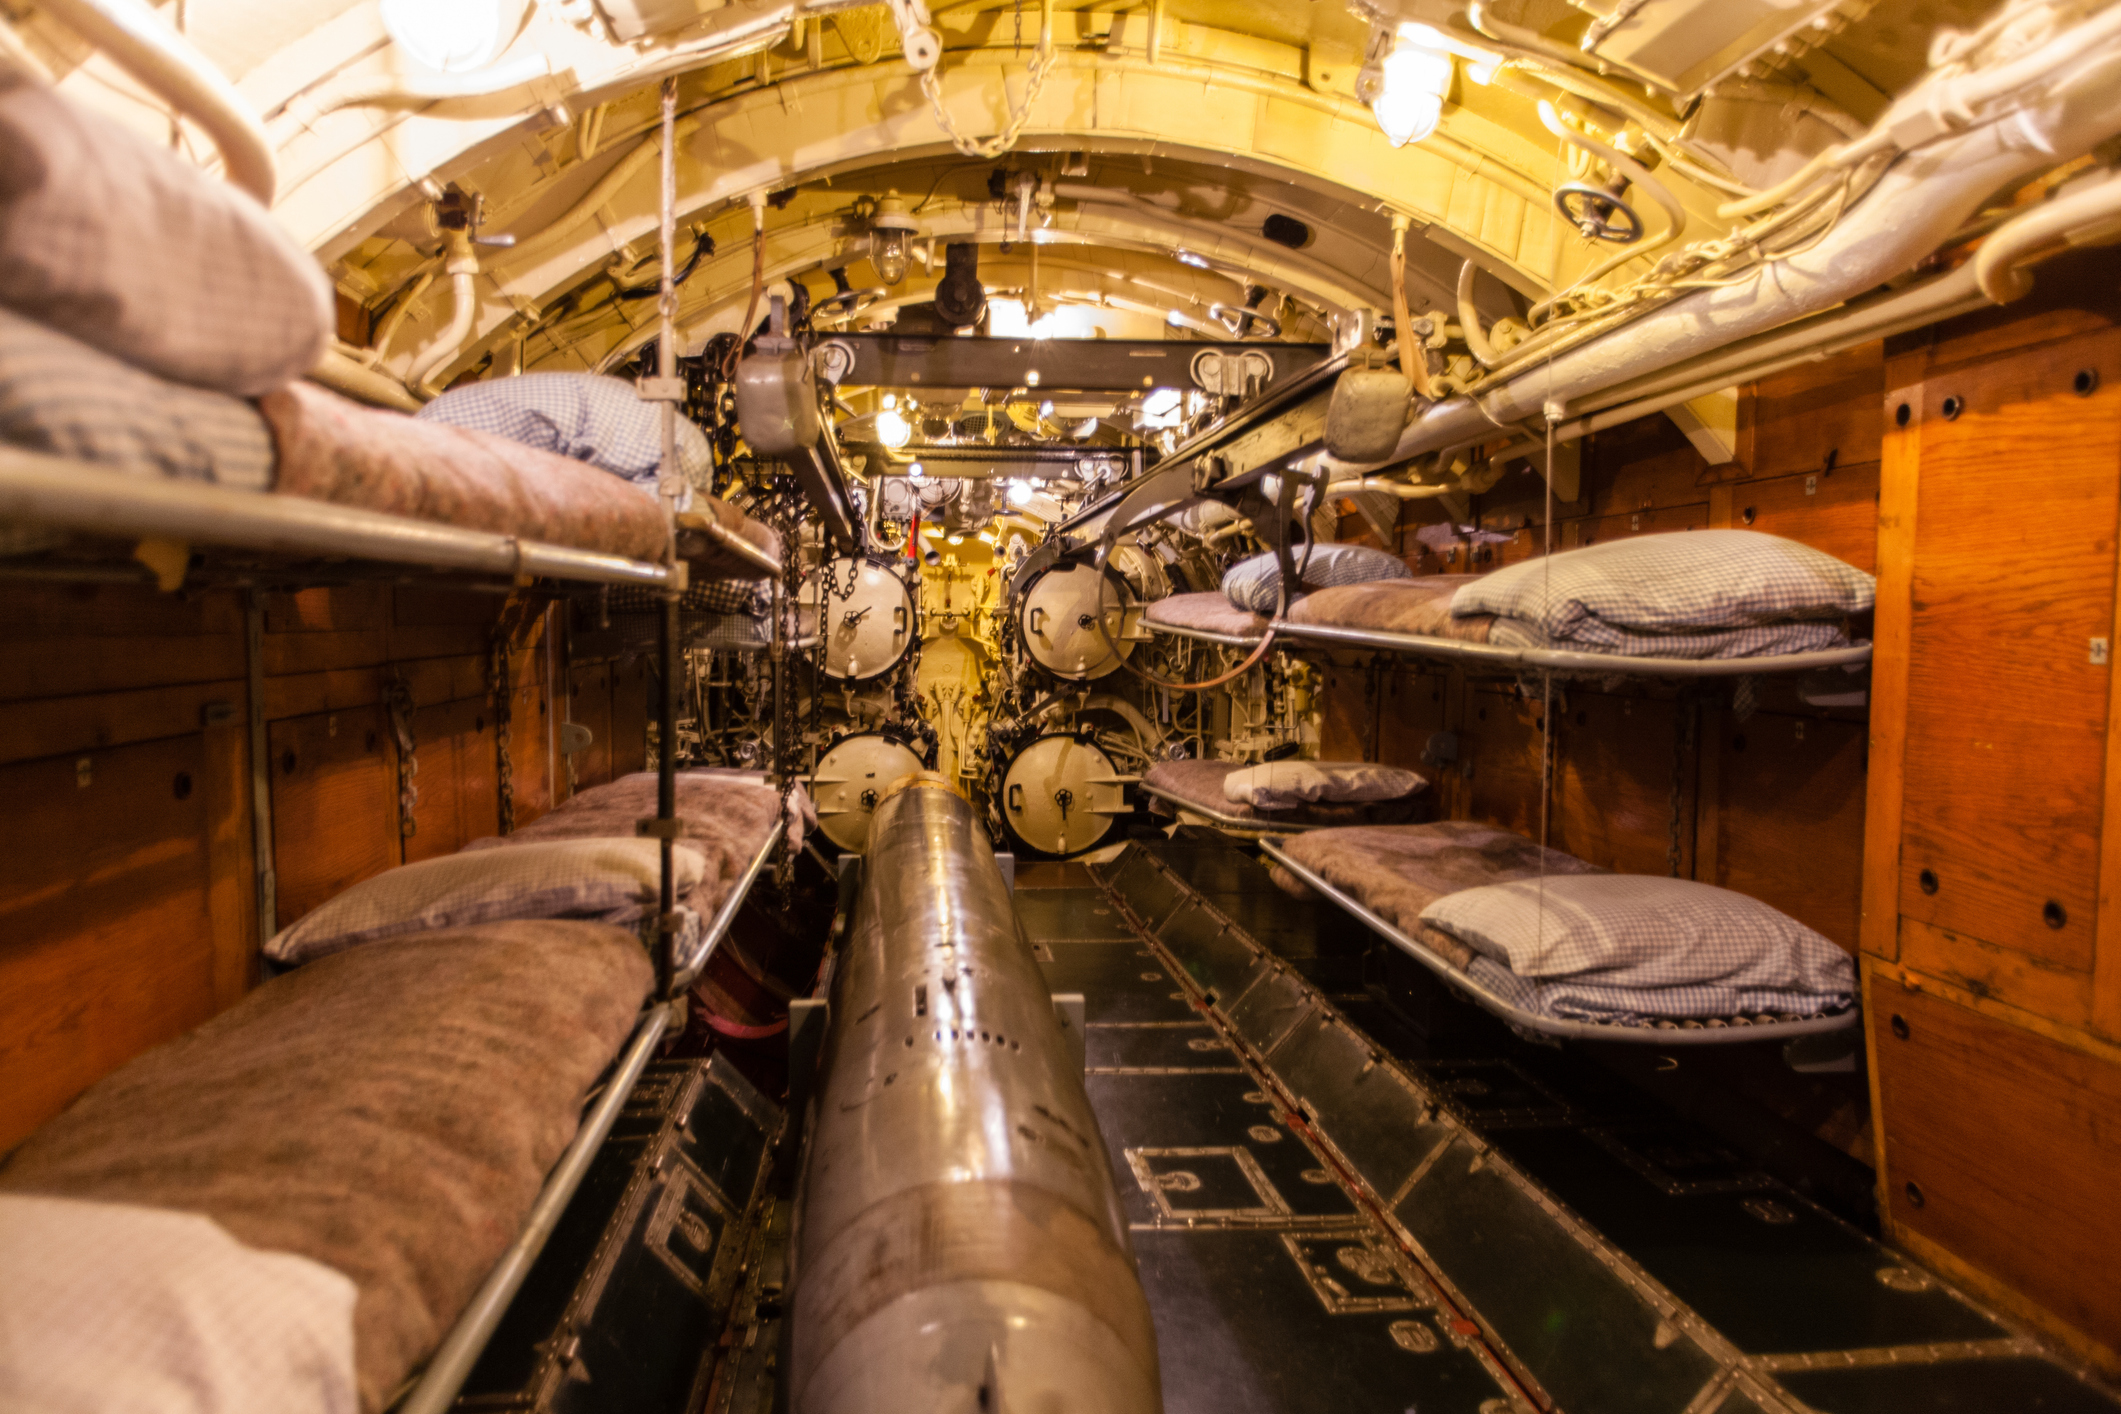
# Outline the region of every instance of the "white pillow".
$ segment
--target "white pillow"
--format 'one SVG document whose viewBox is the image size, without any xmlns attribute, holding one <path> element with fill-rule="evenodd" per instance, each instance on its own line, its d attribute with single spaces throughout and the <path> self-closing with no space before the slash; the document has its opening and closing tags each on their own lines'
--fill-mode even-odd
<svg viewBox="0 0 2121 1414">
<path fill-rule="evenodd" d="M 1844 994 L 1854 989 L 1852 958 L 1827 938 L 1757 899 L 1696 881 L 1629 874 L 1571 874 L 1464 889 L 1437 899 L 1422 912 L 1421 920 L 1525 978 L 1595 977 L 1602 983 L 1644 988 L 1720 983 L 1733 987 Z"/>
<path fill-rule="evenodd" d="M 363 943 L 400 935 L 509 919 L 593 918 L 617 924 L 633 923 L 659 905 L 660 842 L 644 838 L 585 838 L 509 845 L 454 854 L 390 870 L 354 885 L 269 940 L 264 954 L 287 965 L 303 963 Z M 699 850 L 678 844 L 673 852 L 676 893 L 681 896 L 700 884 L 706 865 Z"/>
<path fill-rule="evenodd" d="M 1305 590 L 1412 577 L 1412 571 L 1403 561 L 1382 549 L 1327 541 L 1297 548 L 1291 554 Z M 1242 561 L 1227 571 L 1221 585 L 1225 596 L 1235 608 L 1270 615 L 1279 607 L 1280 571 L 1277 554 L 1269 552 Z"/>
<path fill-rule="evenodd" d="M 1649 535 L 1610 541 L 1505 567 L 1462 586 L 1452 598 L 1453 615 L 1489 614 L 1525 621 L 1556 640 L 1595 640 L 1598 632 L 1673 633 L 1845 617 L 1874 607 L 1875 577 L 1823 552 L 1791 540 L 1749 530 L 1711 529 Z"/>
<path fill-rule="evenodd" d="M 358 1407 L 354 1362 L 355 1284 L 342 1273 L 302 1256 L 245 1247 L 209 1218 L 189 1213 L 66 1198 L 0 1194 L 0 1408 L 20 1414 L 354 1414 Z"/>
<path fill-rule="evenodd" d="M 1369 763 L 1323 762 L 1291 759 L 1271 762 L 1229 773 L 1222 785 L 1226 800 L 1261 810 L 1292 809 L 1315 803 L 1364 803 L 1405 798 L 1426 789 L 1427 779 L 1412 771 Z"/>
</svg>

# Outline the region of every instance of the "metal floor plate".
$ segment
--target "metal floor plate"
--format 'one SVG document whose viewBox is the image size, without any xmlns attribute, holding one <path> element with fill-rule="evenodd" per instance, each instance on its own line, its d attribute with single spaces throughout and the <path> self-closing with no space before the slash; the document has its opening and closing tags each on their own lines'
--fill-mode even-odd
<svg viewBox="0 0 2121 1414">
<path fill-rule="evenodd" d="M 1439 1058 L 1357 987 L 1367 932 L 1276 892 L 1261 864 L 1222 842 L 1184 833 L 1168 844 L 1135 845 L 1096 874 L 1115 910 L 1106 916 L 1076 888 L 1018 896 L 1055 990 L 1086 993 L 1091 1093 L 1121 1183 L 1159 1332 L 1168 1410 L 1564 1410 L 1574 1414 L 1953 1414 L 1963 1411 L 2121 1412 L 2121 1403 L 1938 1279 L 1759 1170 L 1709 1134 L 1571 1052 L 1536 1051 L 1495 1028 L 1462 1030 Z M 1133 944 L 1112 940 L 1118 917 Z"/>
</svg>

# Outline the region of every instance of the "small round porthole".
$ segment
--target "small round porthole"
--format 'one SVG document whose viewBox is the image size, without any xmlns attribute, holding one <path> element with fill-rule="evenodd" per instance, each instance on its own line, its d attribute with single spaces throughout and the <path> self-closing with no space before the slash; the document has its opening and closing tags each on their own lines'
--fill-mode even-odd
<svg viewBox="0 0 2121 1414">
<path fill-rule="evenodd" d="M 1747 506 L 1742 509 L 1741 514 L 1742 523 L 1749 526 L 1755 522 L 1757 512 L 1755 507 Z"/>
<path fill-rule="evenodd" d="M 1962 399 L 1955 395 L 1949 395 L 1942 401 L 1941 410 L 1943 417 L 1948 421 L 1956 420 L 1964 409 L 1964 405 Z"/>
<path fill-rule="evenodd" d="M 1924 895 L 1935 895 L 1939 889 L 1939 878 L 1933 870 L 1925 868 L 1918 874 L 1918 883 Z"/>
<path fill-rule="evenodd" d="M 1910 1181 L 1905 1184 L 1904 1190 L 1906 1198 L 1910 1206 L 1918 1209 L 1925 1206 L 1926 1198 L 1921 1188 L 1914 1181 Z"/>
<path fill-rule="evenodd" d="M 2066 910 L 2057 900 L 2047 900 L 2042 909 L 2043 920 L 2050 929 L 2060 930 L 2067 925 L 2068 919 Z"/>
</svg>

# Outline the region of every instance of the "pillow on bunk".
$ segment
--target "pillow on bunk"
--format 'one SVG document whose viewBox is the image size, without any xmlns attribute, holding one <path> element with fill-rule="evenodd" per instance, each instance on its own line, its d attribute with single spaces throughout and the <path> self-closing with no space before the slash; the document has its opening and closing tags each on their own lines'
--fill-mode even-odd
<svg viewBox="0 0 2121 1414">
<path fill-rule="evenodd" d="M 355 1285 L 348 1277 L 307 1257 L 246 1247 L 208 1216 L 129 1204 L 37 1195 L 0 1194 L 0 1375 L 0 1407 L 11 1410 L 190 1409 L 266 1414 L 288 1411 L 353 1414 L 357 1407 L 354 1347 Z"/>
<path fill-rule="evenodd" d="M 325 354 L 335 319 L 334 294 L 320 267 L 253 198 L 100 115 L 68 101 L 45 83 L 0 59 L 0 302 L 164 378 L 244 396 L 257 396 L 306 375 Z"/>
<path fill-rule="evenodd" d="M 1295 551 L 1293 557 L 1305 588 L 1311 589 L 1412 577 L 1412 572 L 1403 561 L 1381 549 L 1340 543 L 1318 543 Z M 1280 586 L 1280 571 L 1276 554 L 1268 552 L 1240 562 L 1225 574 L 1222 587 L 1232 606 L 1271 616 L 1276 610 Z"/>
<path fill-rule="evenodd" d="M 1427 779 L 1412 771 L 1371 763 L 1306 761 L 1292 759 L 1265 763 L 1230 773 L 1223 781 L 1223 794 L 1228 801 L 1265 811 L 1298 809 L 1316 803 L 1367 803 L 1405 798 L 1427 789 Z"/>
<path fill-rule="evenodd" d="M 1640 633 L 1601 624 L 1579 626 L 1574 637 L 1556 640 L 1534 624 L 1521 619 L 1480 617 L 1459 621 L 1487 625 L 1486 642 L 1501 647 L 1597 651 L 1629 656 L 1698 660 L 1750 658 L 1832 650 L 1850 646 L 1850 636 L 1841 621 L 1813 620 L 1694 632 Z"/>
<path fill-rule="evenodd" d="M 587 918 L 620 925 L 636 922 L 659 904 L 660 843 L 646 838 L 589 838 L 453 854 L 391 869 L 356 884 L 270 939 L 264 953 L 281 964 L 300 964 L 365 943 L 402 935 L 511 919 Z M 700 851 L 678 845 L 673 856 L 676 892 L 681 896 L 698 885 L 706 866 Z"/>
<path fill-rule="evenodd" d="M 546 372 L 465 383 L 444 392 L 419 410 L 418 418 L 472 429 L 588 463 L 657 494 L 661 455 L 661 413 L 657 404 L 643 400 L 632 383 L 615 377 L 575 372 Z M 712 484 L 712 456 L 703 432 L 682 415 L 676 423 L 678 465 L 688 485 L 704 490 Z"/>
<path fill-rule="evenodd" d="M 4 308 L 0 308 L 0 441 L 30 450 L 96 463 L 126 473 L 204 481 L 263 492 L 273 483 L 274 452 L 270 431 L 255 405 L 228 394 L 167 382 Z"/>
<path fill-rule="evenodd" d="M 1603 646 L 1623 634 L 1678 634 L 1811 620 L 1834 620 L 1871 610 L 1875 596 L 1875 577 L 1816 549 L 1779 537 L 1748 530 L 1714 529 L 1650 535 L 1611 541 L 1502 568 L 1460 588 L 1451 602 L 1453 615 L 1489 614 L 1525 622 L 1554 640 Z"/>
<path fill-rule="evenodd" d="M 1757 899 L 1696 881 L 1628 874 L 1575 874 L 1512 881 L 1446 894 L 1424 908 L 1422 922 L 1451 936 L 1520 977 L 1529 979 L 1582 978 L 1613 986 L 1652 988 L 1716 983 L 1735 988 L 1841 995 L 1854 991 L 1852 958 L 1827 938 Z"/>
</svg>

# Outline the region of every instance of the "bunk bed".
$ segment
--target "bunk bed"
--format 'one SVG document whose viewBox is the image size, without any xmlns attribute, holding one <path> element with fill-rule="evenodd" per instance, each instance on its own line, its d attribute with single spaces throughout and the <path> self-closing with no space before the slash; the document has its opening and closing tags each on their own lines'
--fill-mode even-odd
<svg viewBox="0 0 2121 1414">
<path fill-rule="evenodd" d="M 1310 801 L 1267 810 L 1229 798 L 1224 786 L 1232 774 L 1250 769 L 1250 763 L 1219 761 L 1183 760 L 1158 762 L 1144 773 L 1138 783 L 1142 791 L 1185 823 L 1204 822 L 1238 838 L 1251 839 L 1359 824 L 1376 825 L 1407 823 L 1424 818 L 1429 807 L 1426 781 L 1410 772 L 1398 773 L 1412 779 L 1394 782 L 1382 798 L 1363 801 Z M 1327 769 L 1362 765 L 1358 763 L 1306 763 Z"/>
<path fill-rule="evenodd" d="M 1506 830 L 1458 820 L 1420 825 L 1335 829 L 1261 840 L 1261 848 L 1276 867 L 1276 881 L 1291 893 L 1322 896 L 1360 920 L 1459 994 L 1533 1039 L 1693 1046 L 1779 1040 L 1854 1028 L 1859 1021 L 1852 967 L 1847 968 L 1847 991 L 1823 990 L 1800 1007 L 1744 1008 L 1714 1015 L 1636 1014 L 1595 1019 L 1542 1008 L 1540 981 L 1519 975 L 1432 923 L 1438 901 L 1493 886 L 1597 875 L 1615 878 L 1610 872 Z M 1728 896 L 1787 925 L 1783 933 L 1809 932 L 1761 903 Z M 1578 974 L 1574 984 L 1598 987 L 1591 974 Z M 1674 1001 L 1683 988 L 1708 983 L 1674 983 Z M 1694 889 L 1720 895 L 1726 892 L 1692 884 Z M 1630 995 L 1650 991 L 1649 987 L 1627 987 Z"/>
<path fill-rule="evenodd" d="M 1255 648 L 1269 621 L 1257 613 L 1233 606 L 1220 590 L 1169 595 L 1148 605 L 1141 622 L 1152 632 L 1229 647 Z"/>
</svg>

